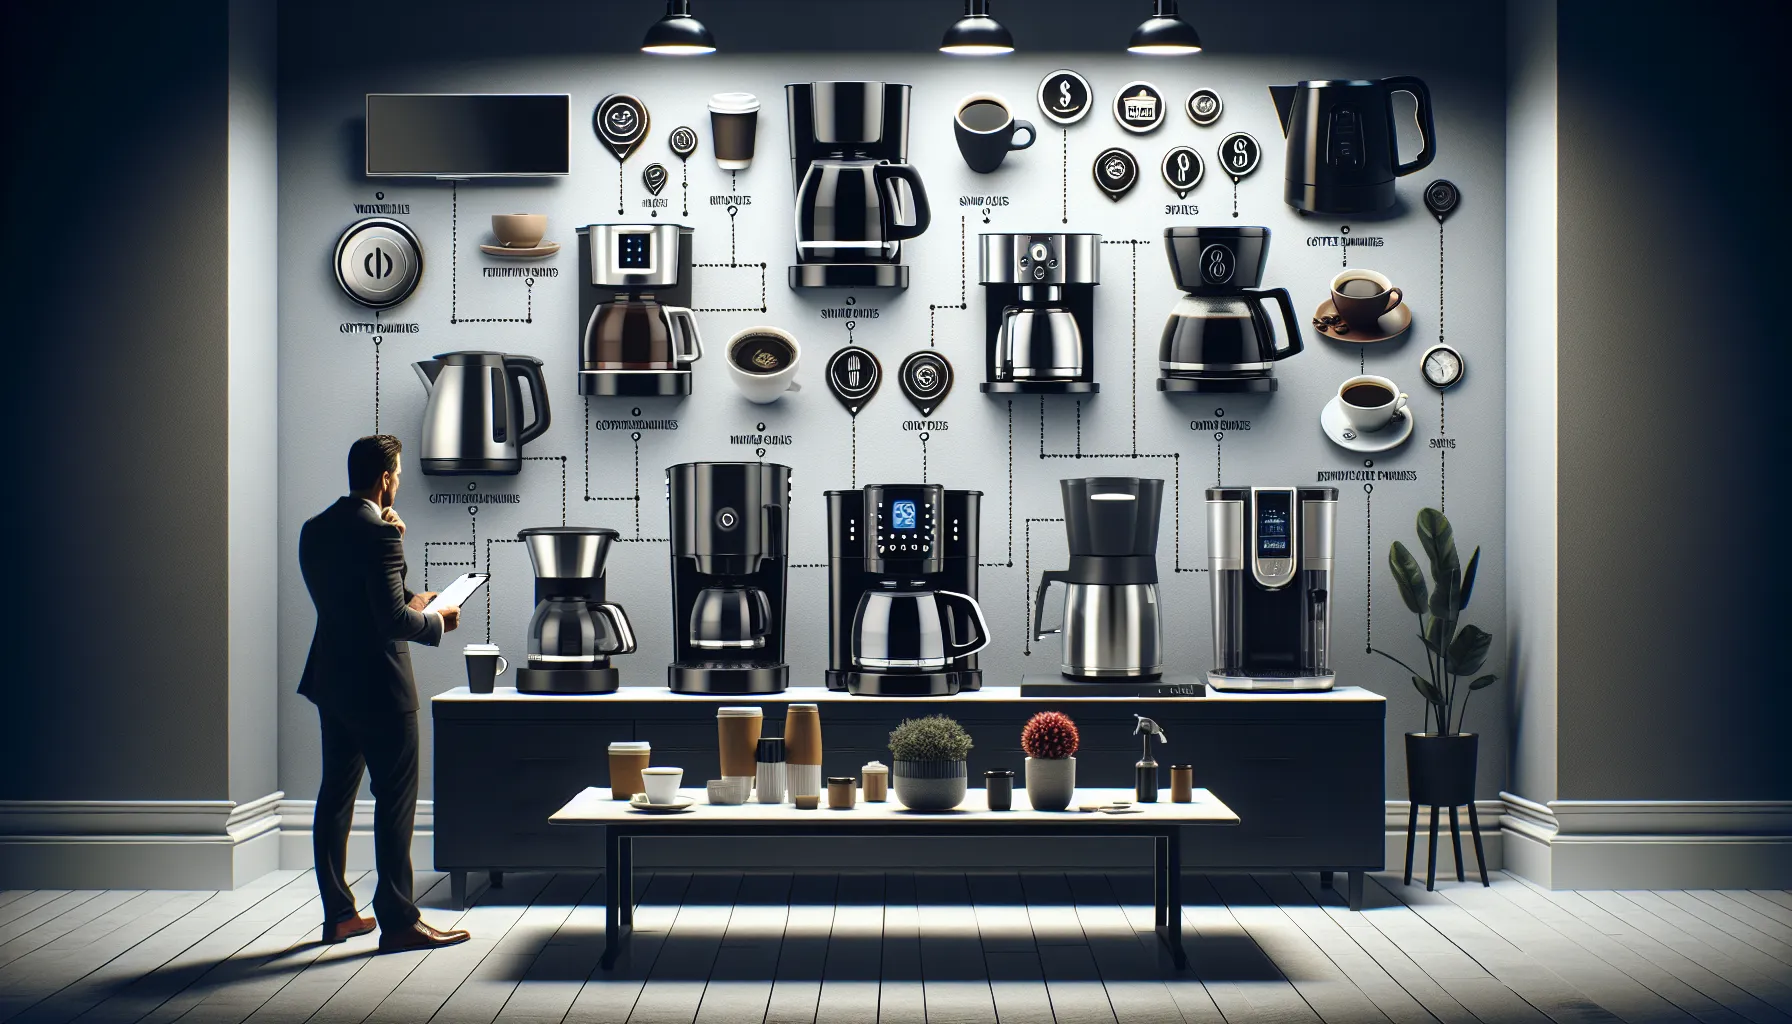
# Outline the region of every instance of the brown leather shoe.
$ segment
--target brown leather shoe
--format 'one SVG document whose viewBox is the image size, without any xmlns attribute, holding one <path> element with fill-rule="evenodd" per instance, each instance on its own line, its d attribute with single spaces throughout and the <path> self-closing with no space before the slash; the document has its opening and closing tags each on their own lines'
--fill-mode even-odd
<svg viewBox="0 0 1792 1024">
<path fill-rule="evenodd" d="M 454 945 L 467 941 L 471 934 L 464 930 L 439 930 L 425 924 L 419 920 L 409 929 L 395 933 L 382 932 L 379 939 L 378 952 L 385 953 L 437 948 Z"/>
<path fill-rule="evenodd" d="M 376 919 L 369 917 L 355 916 L 324 925 L 322 931 L 322 942 L 326 944 L 335 944 L 343 942 L 350 938 L 371 933 L 376 928 Z"/>
</svg>

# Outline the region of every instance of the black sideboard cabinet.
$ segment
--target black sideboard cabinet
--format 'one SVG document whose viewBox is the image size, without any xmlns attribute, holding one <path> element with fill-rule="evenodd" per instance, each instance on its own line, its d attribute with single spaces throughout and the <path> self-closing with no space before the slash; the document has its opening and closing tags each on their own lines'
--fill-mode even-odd
<svg viewBox="0 0 1792 1024">
<path fill-rule="evenodd" d="M 457 901 L 464 901 L 470 872 L 601 870 L 604 850 L 593 830 L 551 826 L 547 817 L 585 787 L 608 785 L 608 743 L 618 740 L 651 741 L 654 762 L 685 768 L 685 786 L 699 789 L 720 771 L 714 712 L 718 706 L 749 704 L 765 709 L 765 735 L 781 735 L 786 704 L 820 703 L 824 742 L 824 775 L 856 775 L 867 760 L 889 762 L 888 733 L 902 718 L 946 712 L 963 724 L 977 742 L 968 760 L 973 787 L 987 769 L 1022 770 L 1021 725 L 1038 710 L 1065 710 L 1079 727 L 1078 785 L 1132 788 L 1140 744 L 1132 734 L 1135 713 L 1158 720 L 1172 741 L 1155 752 L 1167 801 L 1170 763 L 1193 763 L 1196 785 L 1208 788 L 1240 816 L 1239 827 L 1208 831 L 1184 846 L 1184 867 L 1195 870 L 1308 870 L 1349 872 L 1351 905 L 1359 906 L 1362 873 L 1384 867 L 1384 698 L 1353 686 L 1317 694 L 1225 694 L 1169 699 L 1021 698 L 1018 687 L 994 687 L 946 698 L 899 699 L 850 696 L 816 687 L 750 697 L 678 696 L 661 687 L 625 687 L 615 694 L 565 697 L 527 695 L 505 688 L 479 696 L 460 688 L 433 698 L 435 869 L 450 872 Z"/>
</svg>

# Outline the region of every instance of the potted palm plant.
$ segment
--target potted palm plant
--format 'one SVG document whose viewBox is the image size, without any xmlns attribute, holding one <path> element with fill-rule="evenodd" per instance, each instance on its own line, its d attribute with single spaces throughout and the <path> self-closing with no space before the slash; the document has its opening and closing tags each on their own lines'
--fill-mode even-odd
<svg viewBox="0 0 1792 1024">
<path fill-rule="evenodd" d="M 1032 809 L 1056 811 L 1066 809 L 1074 797 L 1076 764 L 1074 755 L 1081 741 L 1074 721 L 1060 712 L 1046 711 L 1034 715 L 1023 727 L 1021 742 L 1025 755 L 1025 791 Z"/>
<path fill-rule="evenodd" d="M 1424 673 L 1384 650 L 1371 649 L 1406 669 L 1426 704 L 1424 730 L 1405 735 L 1411 803 L 1436 807 L 1466 805 L 1474 800 L 1478 735 L 1461 730 L 1471 695 L 1498 680 L 1494 674 L 1477 675 L 1489 653 L 1493 636 L 1471 624 L 1460 624 L 1460 616 L 1470 603 L 1478 568 L 1479 548 L 1475 549 L 1465 568 L 1460 562 L 1450 522 L 1441 511 L 1425 507 L 1417 516 L 1417 535 L 1430 567 L 1431 583 L 1415 557 L 1401 541 L 1393 543 L 1388 561 L 1404 603 L 1416 616 L 1426 665 Z"/>
<path fill-rule="evenodd" d="M 959 723 L 944 714 L 902 721 L 890 734 L 889 746 L 894 760 L 892 775 L 897 799 L 912 811 L 945 811 L 954 809 L 964 800 L 967 788 L 966 756 L 973 745 L 970 735 Z"/>
</svg>

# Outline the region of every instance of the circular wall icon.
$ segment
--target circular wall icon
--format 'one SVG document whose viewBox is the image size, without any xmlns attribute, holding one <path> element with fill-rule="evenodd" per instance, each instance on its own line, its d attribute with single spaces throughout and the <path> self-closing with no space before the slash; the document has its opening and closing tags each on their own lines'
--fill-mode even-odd
<svg viewBox="0 0 1792 1024">
<path fill-rule="evenodd" d="M 1075 124 L 1086 116 L 1092 105 L 1093 89 L 1082 75 L 1072 70 L 1062 69 L 1049 74 L 1041 81 L 1037 94 L 1037 102 L 1042 114 L 1052 121 L 1061 125 Z"/>
<path fill-rule="evenodd" d="M 1436 179 L 1425 187 L 1424 200 L 1428 209 L 1441 221 L 1455 209 L 1460 200 L 1460 192 L 1453 182 L 1445 179 Z"/>
<path fill-rule="evenodd" d="M 1200 89 L 1192 93 L 1187 100 L 1185 108 L 1190 120 L 1198 126 L 1205 127 L 1211 126 L 1219 120 L 1223 110 L 1223 104 L 1217 93 L 1208 89 Z"/>
<path fill-rule="evenodd" d="M 593 127 L 600 140 L 620 161 L 624 161 L 643 141 L 649 129 L 650 117 L 645 105 L 633 96 L 622 94 L 614 94 L 599 102 L 593 116 Z"/>
<path fill-rule="evenodd" d="M 1218 152 L 1218 157 L 1221 165 L 1227 173 L 1236 178 L 1242 178 L 1252 173 L 1259 165 L 1261 153 L 1260 146 L 1252 136 L 1243 132 L 1236 132 L 1222 139 Z"/>
<path fill-rule="evenodd" d="M 643 183 L 652 196 L 658 196 L 665 186 L 670 177 L 665 165 L 656 162 L 645 168 L 642 177 Z"/>
<path fill-rule="evenodd" d="M 881 364 L 869 350 L 854 344 L 838 349 L 829 359 L 826 370 L 830 390 L 852 415 L 856 415 L 864 405 L 870 401 L 881 385 Z"/>
<path fill-rule="evenodd" d="M 338 283 L 353 300 L 367 307 L 381 309 L 392 307 L 409 297 L 419 282 L 422 271 L 422 250 L 416 235 L 402 222 L 388 218 L 370 218 L 355 223 L 345 230 L 335 247 L 334 268 Z"/>
<path fill-rule="evenodd" d="M 1140 134 L 1152 132 L 1162 124 L 1166 112 L 1162 95 L 1154 86 L 1142 81 L 1135 81 L 1124 86 L 1116 96 L 1113 110 L 1116 121 L 1128 131 Z"/>
<path fill-rule="evenodd" d="M 925 418 L 944 400 L 952 385 L 953 373 L 950 363 L 935 351 L 923 350 L 912 354 L 903 361 L 899 373 L 899 382 L 905 394 Z"/>
<path fill-rule="evenodd" d="M 1198 153 L 1190 147 L 1180 146 L 1167 152 L 1161 164 L 1161 172 L 1165 181 L 1180 197 L 1184 197 L 1200 183 L 1204 174 L 1204 163 Z"/>
<path fill-rule="evenodd" d="M 668 144 L 673 153 L 682 160 L 688 160 L 690 156 L 694 154 L 698 146 L 698 135 L 695 130 L 688 126 L 678 126 L 670 134 L 668 138 Z"/>
<path fill-rule="evenodd" d="M 1130 152 L 1122 148 L 1112 147 L 1099 154 L 1093 166 L 1093 176 L 1098 187 L 1112 199 L 1117 201 L 1135 186 L 1139 171 L 1137 161 Z"/>
</svg>

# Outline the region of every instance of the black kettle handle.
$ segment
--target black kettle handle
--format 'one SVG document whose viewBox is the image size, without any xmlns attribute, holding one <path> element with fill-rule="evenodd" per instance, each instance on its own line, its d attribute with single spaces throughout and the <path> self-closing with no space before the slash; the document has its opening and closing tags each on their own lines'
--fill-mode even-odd
<svg viewBox="0 0 1792 1024">
<path fill-rule="evenodd" d="M 1244 294 L 1249 300 L 1258 301 L 1273 298 L 1280 310 L 1284 322 L 1287 345 L 1273 350 L 1273 359 L 1278 361 L 1304 351 L 1304 341 L 1294 313 L 1290 294 L 1286 288 L 1274 288 L 1272 289 L 1245 289 Z"/>
<path fill-rule="evenodd" d="M 1379 80 L 1388 92 L 1391 113 L 1392 93 L 1405 91 L 1413 95 L 1417 103 L 1415 117 L 1422 136 L 1422 149 L 1414 161 L 1397 164 L 1394 172 L 1396 176 L 1403 176 L 1424 168 L 1433 162 L 1436 152 L 1432 102 L 1427 85 L 1420 79 L 1410 76 L 1399 76 Z"/>
<path fill-rule="evenodd" d="M 914 165 L 885 163 L 874 166 L 875 180 L 884 193 L 885 203 L 894 211 L 906 204 L 899 203 L 891 180 L 900 179 L 909 184 L 912 197 L 912 223 L 900 223 L 892 214 L 886 225 L 888 241 L 897 241 L 915 238 L 925 232 L 931 222 L 931 213 L 924 186 Z"/>
<path fill-rule="evenodd" d="M 1045 601 L 1049 587 L 1053 582 L 1068 583 L 1068 572 L 1061 570 L 1048 570 L 1043 572 L 1037 589 L 1034 608 L 1033 631 L 1035 641 L 1043 640 L 1048 636 L 1061 631 L 1062 627 L 1052 630 L 1043 630 Z"/>
<path fill-rule="evenodd" d="M 533 418 L 523 426 L 518 441 L 519 445 L 528 443 L 545 433 L 550 423 L 551 414 L 542 361 L 536 357 L 506 355 L 504 359 L 505 370 L 508 377 L 525 382 L 530 390 Z"/>
</svg>

